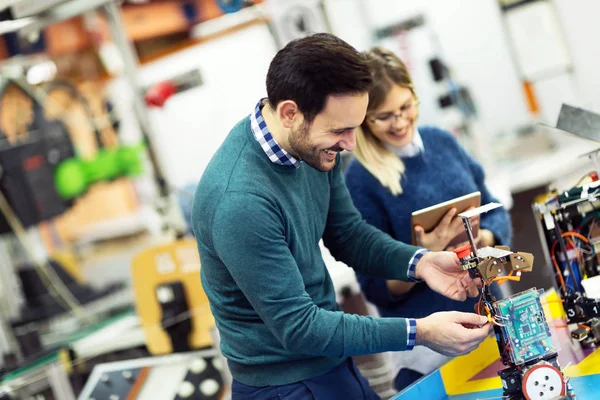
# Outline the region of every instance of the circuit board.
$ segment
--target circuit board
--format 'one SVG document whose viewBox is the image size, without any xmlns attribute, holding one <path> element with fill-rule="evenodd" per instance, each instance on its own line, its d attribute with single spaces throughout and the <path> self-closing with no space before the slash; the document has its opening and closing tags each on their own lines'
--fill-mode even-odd
<svg viewBox="0 0 600 400">
<path fill-rule="evenodd" d="M 493 305 L 497 315 L 502 325 L 503 340 L 512 362 L 517 365 L 558 352 L 558 348 L 553 343 L 551 333 L 540 297 L 544 292 L 534 288 L 505 299 L 497 301 Z"/>
</svg>

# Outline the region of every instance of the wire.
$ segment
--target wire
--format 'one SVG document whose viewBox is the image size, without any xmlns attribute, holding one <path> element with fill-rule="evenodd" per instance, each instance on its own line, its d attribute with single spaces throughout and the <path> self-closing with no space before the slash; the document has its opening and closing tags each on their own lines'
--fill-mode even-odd
<svg viewBox="0 0 600 400">
<path fill-rule="evenodd" d="M 497 282 L 499 285 L 504 283 L 507 281 L 520 281 L 521 277 L 519 276 L 514 276 L 509 275 L 505 276 L 493 278 L 492 282 Z"/>
<path fill-rule="evenodd" d="M 553 265 L 555 269 L 561 285 L 561 290 L 562 290 L 565 297 L 568 293 L 566 287 L 567 286 L 562 272 L 556 260 L 555 253 L 556 246 L 558 243 L 558 241 L 556 241 L 552 244 L 551 249 L 551 260 Z"/>
<path fill-rule="evenodd" d="M 577 232 L 572 231 L 568 231 L 563 233 L 562 232 L 562 237 L 576 237 L 580 239 L 585 243 L 589 243 L 588 239 L 584 236 Z"/>
<path fill-rule="evenodd" d="M 577 187 L 581 185 L 584 180 L 591 177 L 591 175 L 596 171 L 591 171 L 589 172 L 580 178 L 574 186 L 575 187 Z"/>
</svg>

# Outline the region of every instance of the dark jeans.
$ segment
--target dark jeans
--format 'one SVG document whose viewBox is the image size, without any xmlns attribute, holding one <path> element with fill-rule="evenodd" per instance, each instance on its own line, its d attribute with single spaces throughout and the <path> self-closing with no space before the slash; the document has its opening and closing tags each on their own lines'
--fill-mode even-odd
<svg viewBox="0 0 600 400">
<path fill-rule="evenodd" d="M 235 380 L 232 384 L 232 400 L 306 400 L 345 400 L 349 399 L 380 400 L 379 396 L 372 390 L 367 381 L 360 373 L 352 360 L 350 358 L 329 372 L 323 375 L 287 385 L 260 387 L 249 386 Z"/>
<path fill-rule="evenodd" d="M 401 391 L 403 390 L 424 376 L 424 375 L 416 371 L 406 368 L 402 368 L 399 372 L 394 381 L 394 385 L 396 390 Z"/>
</svg>

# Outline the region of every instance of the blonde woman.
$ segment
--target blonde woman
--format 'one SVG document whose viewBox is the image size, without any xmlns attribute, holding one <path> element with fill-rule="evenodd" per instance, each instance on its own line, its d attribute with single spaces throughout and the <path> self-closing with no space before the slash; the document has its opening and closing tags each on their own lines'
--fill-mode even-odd
<svg viewBox="0 0 600 400">
<path fill-rule="evenodd" d="M 348 167 L 344 177 L 354 203 L 366 221 L 400 241 L 411 243 L 411 212 L 476 191 L 482 193 L 482 205 L 495 200 L 485 185 L 483 169 L 461 146 L 451 134 L 437 127 L 417 127 L 418 101 L 410 76 L 403 62 L 390 51 L 376 47 L 365 53 L 374 82 L 369 92 L 369 100 L 366 117 L 357 133 L 357 146 L 354 153 L 356 159 Z M 382 317 L 404 317 L 421 318 L 438 311 L 458 311 L 473 312 L 475 299 L 459 302 L 445 298 L 432 290 L 424 283 L 410 283 L 359 275 L 359 281 L 366 296 L 377 308 Z M 416 351 L 398 354 L 400 369 L 395 385 L 400 389 L 437 366 L 445 359 L 424 348 L 425 354 Z M 507 210 L 501 208 L 482 215 L 477 241 L 483 245 L 508 245 L 511 238 L 511 226 Z M 434 230 L 426 233 L 421 229 L 416 232 L 418 244 L 432 251 L 447 250 L 449 241 L 464 229 L 459 218 L 453 218 L 456 210 L 451 210 Z"/>
</svg>

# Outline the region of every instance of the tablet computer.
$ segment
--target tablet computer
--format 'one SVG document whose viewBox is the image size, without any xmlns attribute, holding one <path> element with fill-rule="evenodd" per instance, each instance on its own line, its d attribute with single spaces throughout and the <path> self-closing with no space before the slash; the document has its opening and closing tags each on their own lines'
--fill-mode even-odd
<svg viewBox="0 0 600 400">
<path fill-rule="evenodd" d="M 411 214 L 411 226 L 412 244 L 416 246 L 416 237 L 414 227 L 418 225 L 422 226 L 427 233 L 435 228 L 450 209 L 457 208 L 457 215 L 472 207 L 479 207 L 481 204 L 481 193 L 478 191 L 459 197 L 425 208 L 416 211 Z M 468 241 L 466 230 L 451 240 L 448 245 L 453 246 Z M 478 216 L 472 218 L 471 222 L 472 226 L 473 237 L 477 237 L 479 224 L 472 221 L 479 218 Z M 453 218 L 460 218 L 456 216 Z"/>
</svg>

